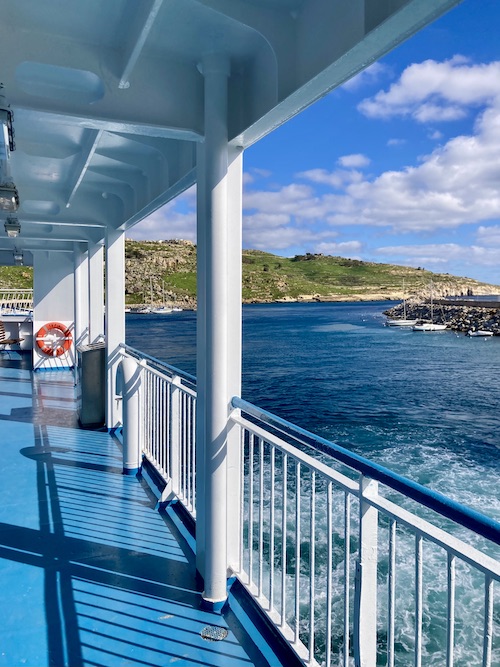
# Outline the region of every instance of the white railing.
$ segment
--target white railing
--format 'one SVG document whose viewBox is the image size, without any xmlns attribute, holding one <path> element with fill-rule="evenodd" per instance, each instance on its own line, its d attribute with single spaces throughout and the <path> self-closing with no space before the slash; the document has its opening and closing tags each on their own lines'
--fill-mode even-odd
<svg viewBox="0 0 500 667">
<path fill-rule="evenodd" d="M 33 289 L 0 289 L 0 312 L 5 315 L 11 312 L 22 311 L 31 311 L 33 308 Z"/>
<path fill-rule="evenodd" d="M 500 525 L 495 521 L 247 403 L 235 397 L 229 422 L 240 431 L 241 463 L 238 497 L 229 499 L 240 504 L 239 545 L 229 566 L 305 664 L 350 667 L 400 666 L 492 667 L 500 664 L 499 613 L 494 604 L 494 582 L 500 579 L 499 549 Z M 195 422 L 196 400 L 194 378 L 123 345 L 121 353 L 137 360 L 140 371 L 140 434 L 143 454 L 167 483 L 162 499 L 176 496 L 195 517 Z"/>
<path fill-rule="evenodd" d="M 140 371 L 140 380 L 138 384 L 140 395 L 140 415 L 139 438 L 143 455 L 167 484 L 160 500 L 166 500 L 173 494 L 181 501 L 191 515 L 195 518 L 195 475 L 196 471 L 195 462 L 196 399 L 195 378 L 173 367 L 162 364 L 155 359 L 126 346 L 122 346 L 122 354 L 137 360 Z"/>
<path fill-rule="evenodd" d="M 500 647 L 493 642 L 499 619 L 494 616 L 493 582 L 500 579 L 497 545 L 500 541 L 500 525 L 483 516 L 316 437 L 237 398 L 232 401 L 237 409 L 231 419 L 241 427 L 242 469 L 240 564 L 233 564 L 241 580 L 306 664 L 355 666 L 400 665 L 492 666 L 500 664 Z M 309 445 L 324 443 L 329 455 L 321 457 Z M 425 495 L 425 508 L 411 502 L 421 494 Z M 349 467 L 339 471 L 339 461 L 344 464 L 349 460 Z M 380 489 L 374 477 L 382 478 L 385 483 Z M 495 540 L 496 544 L 481 539 L 480 535 Z M 357 473 L 366 466 L 370 475 Z M 394 493 L 406 486 L 408 493 Z M 470 536 L 475 546 L 464 540 Z"/>
</svg>

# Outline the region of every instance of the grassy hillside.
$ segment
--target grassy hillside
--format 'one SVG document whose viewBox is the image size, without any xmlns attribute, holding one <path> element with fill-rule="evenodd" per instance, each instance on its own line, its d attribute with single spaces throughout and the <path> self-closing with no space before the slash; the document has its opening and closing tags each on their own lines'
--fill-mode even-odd
<svg viewBox="0 0 500 667">
<path fill-rule="evenodd" d="M 472 290 L 475 294 L 500 293 L 500 287 L 481 283 L 471 279 L 433 273 L 420 268 L 412 268 L 394 265 L 365 262 L 338 257 L 309 254 L 286 258 L 255 250 L 244 250 L 242 258 L 243 264 L 243 301 L 248 302 L 287 300 L 348 300 L 395 299 L 403 298 L 403 281 L 406 295 L 426 293 L 432 280 L 434 294 L 460 294 Z M 163 288 L 169 301 L 180 303 L 193 303 L 196 296 L 196 246 L 185 241 L 151 242 L 126 241 L 127 302 L 132 303 L 150 303 L 152 291 L 154 303 L 161 301 Z"/>
<path fill-rule="evenodd" d="M 434 294 L 465 294 L 469 289 L 475 294 L 500 293 L 500 287 L 481 283 L 475 280 L 430 272 L 420 268 L 365 262 L 337 257 L 309 254 L 286 258 L 255 250 L 243 250 L 243 301 L 248 302 L 261 302 L 281 300 L 345 300 L 400 299 L 403 295 L 403 281 L 405 288 L 405 296 L 427 293 L 432 280 Z M 125 248 L 126 256 L 126 300 L 128 304 L 159 303 L 165 301 L 193 308 L 196 302 L 196 246 L 189 241 L 141 242 L 127 240 Z M 0 288 L 27 288 L 32 286 L 32 268 L 16 267 L 0 267 Z"/>
<path fill-rule="evenodd" d="M 14 289 L 31 289 L 33 285 L 33 270 L 31 267 L 19 266 L 0 266 L 0 289 L 5 289 L 9 288 Z"/>
</svg>

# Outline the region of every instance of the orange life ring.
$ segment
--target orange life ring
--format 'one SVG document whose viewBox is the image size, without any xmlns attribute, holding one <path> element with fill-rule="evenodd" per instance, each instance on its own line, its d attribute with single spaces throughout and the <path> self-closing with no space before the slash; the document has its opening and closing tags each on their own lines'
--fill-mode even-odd
<svg viewBox="0 0 500 667">
<path fill-rule="evenodd" d="M 54 357 L 62 355 L 70 349 L 73 339 L 70 330 L 64 325 L 58 322 L 50 322 L 40 328 L 36 335 L 36 341 L 37 345 L 44 354 Z"/>
</svg>

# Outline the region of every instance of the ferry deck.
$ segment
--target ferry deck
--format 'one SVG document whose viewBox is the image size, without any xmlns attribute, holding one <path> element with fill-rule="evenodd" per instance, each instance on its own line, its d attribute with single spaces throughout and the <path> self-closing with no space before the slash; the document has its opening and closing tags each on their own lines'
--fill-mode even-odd
<svg viewBox="0 0 500 667">
<path fill-rule="evenodd" d="M 432 647 L 434 661 L 454 667 L 456 643 L 467 641 L 482 667 L 500 664 L 494 585 L 500 578 L 498 523 L 278 418 L 241 399 L 241 281 L 243 155 L 246 148 L 361 71 L 457 4 L 459 0 L 49 0 L 0 1 L 0 217 L 0 266 L 33 266 L 33 299 L 28 312 L 6 322 L 0 345 L 0 440 L 2 448 L 2 524 L 1 569 L 4 606 L 0 663 L 7 666 L 148 665 L 315 665 L 369 667 L 410 663 L 420 667 L 428 655 L 424 624 L 439 618 L 439 645 Z M 125 346 L 125 237 L 128 231 L 196 184 L 197 209 L 197 378 Z M 442 566 L 442 594 L 433 599 L 425 587 L 427 549 L 438 549 Z M 474 623 L 464 623 L 457 600 L 462 575 L 482 594 L 471 611 Z M 411 584 L 401 592 L 397 560 L 408 541 L 415 574 Z M 401 642 L 401 616 L 413 618 L 414 631 Z M 84 430 L 76 427 L 75 394 L 80 417 Z M 173 236 L 167 215 L 165 236 Z"/>
<path fill-rule="evenodd" d="M 195 540 L 172 504 L 158 512 L 157 499 L 148 486 L 137 477 L 122 475 L 122 447 L 119 436 L 79 428 L 73 375 L 68 370 L 35 375 L 26 355 L 0 353 L 0 416 L 3 452 L 2 481 L 2 514 L 0 534 L 0 564 L 3 611 L 1 665 L 8 667 L 15 665 L 122 666 L 164 665 L 224 667 L 278 666 L 294 664 L 293 656 L 287 654 L 285 663 L 279 643 L 272 649 L 271 635 L 257 618 L 248 614 L 241 596 L 234 588 L 224 614 L 201 609 L 201 589 L 194 558 Z"/>
</svg>

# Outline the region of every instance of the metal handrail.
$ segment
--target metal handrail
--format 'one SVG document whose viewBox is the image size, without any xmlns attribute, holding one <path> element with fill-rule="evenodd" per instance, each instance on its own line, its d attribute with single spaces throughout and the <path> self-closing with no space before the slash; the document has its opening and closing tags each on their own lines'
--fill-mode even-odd
<svg viewBox="0 0 500 667">
<path fill-rule="evenodd" d="M 233 408 L 239 409 L 250 415 L 288 435 L 292 435 L 297 440 L 332 457 L 353 469 L 370 478 L 378 481 L 390 488 L 405 495 L 409 498 L 462 526 L 467 528 L 495 543 L 500 545 L 500 523 L 476 511 L 424 486 L 348 450 L 289 422 L 238 397 L 233 397 L 231 404 Z"/>
<path fill-rule="evenodd" d="M 146 359 L 155 366 L 158 367 L 169 370 L 171 373 L 187 380 L 196 386 L 196 377 L 174 366 L 159 360 L 158 359 L 125 344 L 122 343 L 118 346 L 130 355 L 138 360 Z"/>
</svg>

